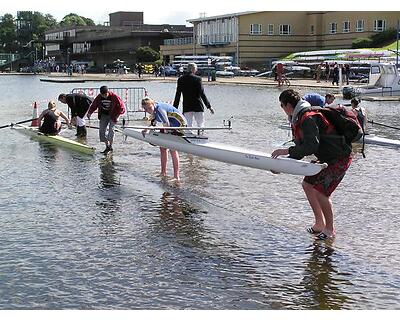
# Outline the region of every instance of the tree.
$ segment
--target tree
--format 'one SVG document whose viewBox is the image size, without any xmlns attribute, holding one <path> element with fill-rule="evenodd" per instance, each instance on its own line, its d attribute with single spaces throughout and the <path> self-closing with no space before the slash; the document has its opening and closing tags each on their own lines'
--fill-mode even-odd
<svg viewBox="0 0 400 320">
<path fill-rule="evenodd" d="M 48 14 L 43 15 L 42 13 L 38 12 L 34 12 L 33 17 L 33 35 L 35 39 L 36 40 L 44 37 L 45 32 L 50 29 L 54 28 L 58 25 L 57 21 L 52 15 Z"/>
<path fill-rule="evenodd" d="M 140 62 L 154 62 L 160 58 L 160 53 L 151 48 L 147 46 L 143 46 L 145 47 L 140 47 L 136 50 L 134 55 L 135 55 L 137 61 Z"/>
<path fill-rule="evenodd" d="M 17 48 L 17 35 L 15 26 L 14 17 L 10 14 L 4 14 L 0 22 L 0 50 L 3 52 L 8 52 L 12 51 L 14 52 Z"/>
<path fill-rule="evenodd" d="M 64 17 L 60 23 L 61 26 L 94 26 L 95 24 L 92 19 L 83 17 L 78 15 L 74 13 L 70 13 Z"/>
</svg>

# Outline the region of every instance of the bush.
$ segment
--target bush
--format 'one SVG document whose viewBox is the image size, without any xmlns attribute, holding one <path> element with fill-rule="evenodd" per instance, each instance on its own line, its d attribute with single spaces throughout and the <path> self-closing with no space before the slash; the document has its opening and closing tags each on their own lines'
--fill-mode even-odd
<svg viewBox="0 0 400 320">
<path fill-rule="evenodd" d="M 160 59 L 160 53 L 151 48 L 147 46 L 144 47 L 139 47 L 135 52 L 135 57 L 138 63 L 139 62 L 152 62 L 156 61 Z"/>
<path fill-rule="evenodd" d="M 389 43 L 393 43 L 391 42 L 396 41 L 396 30 L 394 29 L 390 29 L 373 35 L 370 37 L 372 40 L 372 45 L 375 47 L 380 47 L 388 44 Z"/>
<path fill-rule="evenodd" d="M 369 48 L 373 47 L 373 40 L 369 38 L 356 38 L 352 43 L 352 47 L 353 49 L 362 48 Z"/>
</svg>

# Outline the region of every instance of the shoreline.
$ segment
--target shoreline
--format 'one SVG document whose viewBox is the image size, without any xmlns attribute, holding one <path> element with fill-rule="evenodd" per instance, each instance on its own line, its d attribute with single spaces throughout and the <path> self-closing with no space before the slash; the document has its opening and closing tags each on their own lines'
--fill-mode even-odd
<svg viewBox="0 0 400 320">
<path fill-rule="evenodd" d="M 81 75 L 73 74 L 71 77 L 64 73 L 54 73 L 46 74 L 42 73 L 38 74 L 24 73 L 0 73 L 0 76 L 4 75 L 15 76 L 39 76 L 43 82 L 64 83 L 89 82 L 115 81 L 122 82 L 131 82 L 154 81 L 170 83 L 176 83 L 178 77 L 157 77 L 144 73 L 140 79 L 136 74 L 119 75 L 115 74 L 85 74 Z M 232 85 L 249 86 L 272 87 L 285 89 L 289 87 L 294 88 L 313 89 L 324 90 L 331 93 L 342 96 L 341 87 L 333 85 L 330 82 L 322 81 L 318 83 L 313 79 L 290 79 L 291 85 L 289 86 L 284 85 L 279 87 L 277 86 L 277 82 L 270 78 L 263 78 L 238 76 L 230 78 L 218 77 L 217 76 L 216 81 L 208 81 L 208 77 L 202 77 L 203 81 L 203 85 Z M 372 96 L 368 97 L 364 97 L 361 99 L 368 101 L 400 101 L 400 96 Z"/>
</svg>

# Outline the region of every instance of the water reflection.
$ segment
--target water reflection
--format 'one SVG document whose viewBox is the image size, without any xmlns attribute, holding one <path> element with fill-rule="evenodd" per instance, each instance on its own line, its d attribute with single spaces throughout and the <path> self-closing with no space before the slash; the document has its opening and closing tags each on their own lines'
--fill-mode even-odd
<svg viewBox="0 0 400 320">
<path fill-rule="evenodd" d="M 122 207 L 121 202 L 122 196 L 119 188 L 120 184 L 120 176 L 117 175 L 117 170 L 114 163 L 112 154 L 111 153 L 99 160 L 100 174 L 100 182 L 99 186 L 101 199 L 96 201 L 96 205 L 99 210 L 96 216 L 98 223 L 106 234 L 115 233 L 118 231 L 120 223 L 119 220 L 118 215 L 121 211 Z"/>
<path fill-rule="evenodd" d="M 204 186 L 208 184 L 208 177 L 209 179 L 208 171 L 209 169 L 203 163 L 207 160 L 188 154 L 181 154 L 181 160 L 184 165 L 181 166 L 181 170 L 185 177 L 185 183 L 192 185 L 199 185 Z"/>
<path fill-rule="evenodd" d="M 311 309 L 336 309 L 334 310 L 342 309 L 344 305 L 348 302 L 349 298 L 341 292 L 338 279 L 338 272 L 334 258 L 337 257 L 331 243 L 330 242 L 324 243 L 317 241 L 307 251 L 310 255 L 308 260 L 305 265 L 305 275 L 303 279 L 302 284 L 306 290 L 307 296 L 310 301 L 300 304 L 307 306 Z M 342 285 L 343 287 L 343 281 L 340 281 Z"/>
<path fill-rule="evenodd" d="M 100 180 L 100 188 L 112 188 L 120 185 L 120 176 L 117 175 L 117 171 L 115 167 L 115 164 L 113 160 L 113 156 L 111 152 L 109 154 L 99 161 L 100 171 L 101 169 Z"/>
<path fill-rule="evenodd" d="M 176 235 L 183 236 L 182 240 L 190 243 L 191 246 L 198 246 L 201 242 L 202 236 L 204 233 L 204 228 L 200 219 L 198 220 L 198 211 L 176 195 L 166 191 L 162 195 L 160 201 L 160 206 L 158 207 L 159 219 L 157 219 L 156 224 L 158 231 L 162 230 L 167 233 L 172 232 Z"/>
<path fill-rule="evenodd" d="M 60 158 L 60 152 L 59 147 L 49 143 L 41 141 L 38 141 L 39 147 L 39 152 L 41 159 L 43 159 L 46 164 L 49 164 L 54 162 L 55 160 Z M 50 165 L 49 169 L 53 167 L 51 166 Z"/>
</svg>

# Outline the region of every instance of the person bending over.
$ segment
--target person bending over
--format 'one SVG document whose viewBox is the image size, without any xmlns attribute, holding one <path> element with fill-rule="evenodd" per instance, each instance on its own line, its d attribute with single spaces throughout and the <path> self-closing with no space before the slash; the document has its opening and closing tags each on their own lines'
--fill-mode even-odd
<svg viewBox="0 0 400 320">
<path fill-rule="evenodd" d="M 155 122 L 162 123 L 166 127 L 186 127 L 186 120 L 184 116 L 180 113 L 178 109 L 171 105 L 166 103 L 156 102 L 152 99 L 147 97 L 142 100 L 142 106 L 146 112 L 153 116 Z M 178 182 L 180 179 L 180 174 L 179 176 L 180 167 L 179 153 L 175 150 L 170 150 L 170 152 L 173 164 L 174 177 Z M 160 147 L 161 159 L 161 175 L 166 177 L 167 173 L 167 169 L 168 153 L 166 148 Z M 144 137 L 146 134 L 147 128 L 141 131 Z"/>
</svg>

